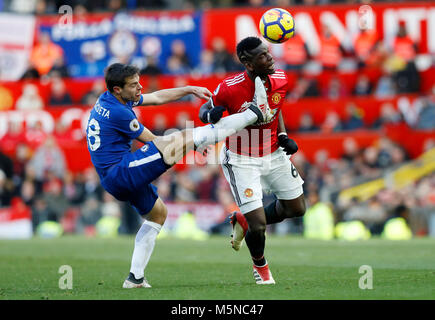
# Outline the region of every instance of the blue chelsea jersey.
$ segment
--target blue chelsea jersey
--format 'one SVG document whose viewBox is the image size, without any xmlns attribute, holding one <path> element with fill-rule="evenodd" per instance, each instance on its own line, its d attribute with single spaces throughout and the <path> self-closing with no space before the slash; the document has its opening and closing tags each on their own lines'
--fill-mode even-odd
<svg viewBox="0 0 435 320">
<path fill-rule="evenodd" d="M 109 91 L 105 91 L 98 99 L 94 107 L 91 111 L 89 117 L 86 131 L 87 135 L 87 145 L 91 156 L 91 160 L 95 167 L 101 179 L 104 177 L 108 168 L 115 164 L 120 162 L 124 155 L 128 154 L 131 150 L 132 140 L 138 137 L 143 132 L 144 127 L 138 120 L 132 108 L 133 107 L 141 104 L 143 100 L 142 95 L 138 102 L 129 101 L 125 105 L 118 101 Z"/>
</svg>

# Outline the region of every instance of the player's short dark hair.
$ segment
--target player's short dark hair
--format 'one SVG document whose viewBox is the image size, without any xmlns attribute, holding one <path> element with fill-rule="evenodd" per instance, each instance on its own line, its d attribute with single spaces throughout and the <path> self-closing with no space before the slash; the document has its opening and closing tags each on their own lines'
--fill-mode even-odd
<svg viewBox="0 0 435 320">
<path fill-rule="evenodd" d="M 134 75 L 139 73 L 139 69 L 135 66 L 131 65 L 127 65 L 119 63 L 114 63 L 107 67 L 105 71 L 105 80 L 107 88 L 110 92 L 114 92 L 113 91 L 114 86 L 124 87 L 126 78 Z"/>
<path fill-rule="evenodd" d="M 236 48 L 238 59 L 239 57 L 240 62 L 244 63 L 245 61 L 249 61 L 251 57 L 250 58 L 249 51 L 250 51 L 258 47 L 262 42 L 260 38 L 251 36 L 252 37 L 249 37 L 245 38 L 238 43 Z"/>
</svg>

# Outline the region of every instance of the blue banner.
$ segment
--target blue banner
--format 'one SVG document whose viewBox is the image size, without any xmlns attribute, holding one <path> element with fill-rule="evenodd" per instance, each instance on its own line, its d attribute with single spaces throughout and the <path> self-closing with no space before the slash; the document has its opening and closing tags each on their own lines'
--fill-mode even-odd
<svg viewBox="0 0 435 320">
<path fill-rule="evenodd" d="M 170 73 L 167 66 L 168 59 L 171 54 L 171 47 L 175 40 L 184 44 L 189 63 L 193 67 L 198 64 L 201 50 L 201 13 L 190 13 L 176 14 L 166 13 L 150 16 L 121 13 L 114 16 L 108 16 L 102 19 L 97 19 L 88 18 L 84 21 L 71 21 L 74 23 L 40 24 L 40 31 L 49 33 L 52 41 L 61 46 L 65 53 L 65 61 L 72 77 L 95 77 L 104 75 L 104 68 L 115 62 L 130 63 L 142 68 L 147 65 L 149 56 L 155 57 L 158 67 L 165 73 Z"/>
</svg>

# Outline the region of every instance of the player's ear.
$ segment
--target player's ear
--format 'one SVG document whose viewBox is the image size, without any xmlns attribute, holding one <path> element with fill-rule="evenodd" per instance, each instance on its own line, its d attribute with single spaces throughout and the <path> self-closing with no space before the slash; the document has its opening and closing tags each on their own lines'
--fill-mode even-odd
<svg viewBox="0 0 435 320">
<path fill-rule="evenodd" d="M 117 94 L 120 94 L 122 90 L 122 88 L 118 86 L 114 86 L 113 88 L 113 92 Z"/>
<path fill-rule="evenodd" d="M 254 70 L 253 64 L 249 61 L 245 61 L 244 63 L 245 67 L 248 71 L 253 72 Z"/>
</svg>

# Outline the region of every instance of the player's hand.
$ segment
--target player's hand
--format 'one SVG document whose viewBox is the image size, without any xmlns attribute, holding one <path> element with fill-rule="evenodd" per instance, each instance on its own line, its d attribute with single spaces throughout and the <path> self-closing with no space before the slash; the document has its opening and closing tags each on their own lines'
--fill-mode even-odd
<svg viewBox="0 0 435 320">
<path fill-rule="evenodd" d="M 297 152 L 298 151 L 298 147 L 296 143 L 293 139 L 288 138 L 288 136 L 284 134 L 278 136 L 278 142 L 281 147 L 283 147 L 283 148 L 287 155 L 291 155 Z"/>
<path fill-rule="evenodd" d="M 207 121 L 210 123 L 214 124 L 218 122 L 222 117 L 224 110 L 225 112 L 225 107 L 221 106 L 218 106 L 211 109 L 207 112 Z"/>
<path fill-rule="evenodd" d="M 204 87 L 194 86 L 190 86 L 191 92 L 193 94 L 197 97 L 201 99 L 207 100 L 212 97 L 212 93 L 206 88 Z"/>
</svg>

